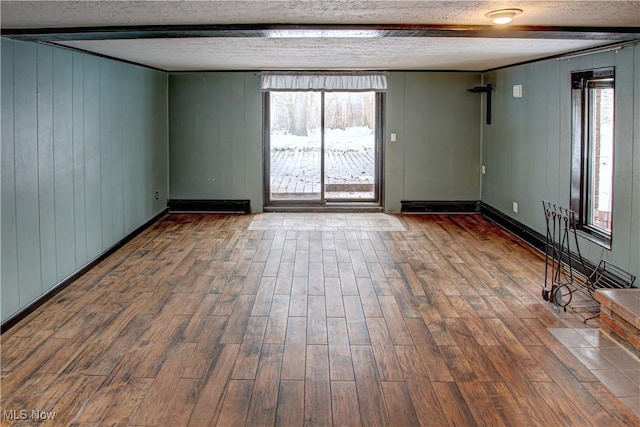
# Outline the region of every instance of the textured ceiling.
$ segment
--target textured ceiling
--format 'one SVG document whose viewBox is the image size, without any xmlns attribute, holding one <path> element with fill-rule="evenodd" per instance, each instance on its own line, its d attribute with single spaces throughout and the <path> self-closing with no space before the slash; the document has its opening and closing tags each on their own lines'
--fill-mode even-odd
<svg viewBox="0 0 640 427">
<path fill-rule="evenodd" d="M 515 7 L 525 10 L 513 20 L 516 26 L 602 27 L 611 28 L 640 26 L 640 1 L 388 1 L 306 0 L 284 1 L 119 1 L 1 1 L 1 29 L 26 29 L 88 27 L 171 25 L 304 24 L 485 25 L 491 22 L 483 15 L 492 9 Z M 79 40 L 59 42 L 69 46 L 166 70 L 350 69 L 483 70 L 578 50 L 609 43 L 614 40 L 592 40 L 577 33 L 575 37 L 552 39 L 538 38 L 535 32 L 525 38 L 501 38 L 501 28 L 495 28 L 496 39 L 491 35 L 481 38 L 464 37 L 330 38 L 287 38 L 283 39 L 234 37 L 113 40 Z"/>
<path fill-rule="evenodd" d="M 298 0 L 288 1 L 253 0 L 221 1 L 48 1 L 2 1 L 1 26 L 8 28 L 66 27 L 93 26 L 203 24 L 235 24 L 280 23 L 305 24 L 317 23 L 332 24 L 469 24 L 482 25 L 490 23 L 484 15 L 489 11 L 506 7 L 516 7 L 526 11 L 516 19 L 519 25 L 584 26 L 600 26 L 619 27 L 640 25 L 640 1 L 577 1 L 435 1 L 431 0 L 409 1 Z"/>
<path fill-rule="evenodd" d="M 343 70 L 482 70 L 525 61 L 533 57 L 545 56 L 560 49 L 565 52 L 597 45 L 595 41 L 564 40 L 436 38 L 306 39 L 236 38 L 225 39 L 182 38 L 176 39 L 109 40 L 105 41 L 72 41 L 64 44 L 132 61 L 144 63 L 161 69 L 173 71 L 198 70 L 306 70 L 314 69 Z"/>
</svg>

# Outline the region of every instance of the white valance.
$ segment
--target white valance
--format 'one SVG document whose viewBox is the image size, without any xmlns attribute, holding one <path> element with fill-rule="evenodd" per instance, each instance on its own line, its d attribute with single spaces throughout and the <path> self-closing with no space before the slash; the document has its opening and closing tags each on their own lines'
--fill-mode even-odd
<svg viewBox="0 0 640 427">
<path fill-rule="evenodd" d="M 387 73 L 379 72 L 288 72 L 284 73 L 280 72 L 264 72 L 259 74 L 261 75 L 261 91 L 337 91 L 341 92 L 354 91 L 372 91 L 381 92 L 387 90 Z"/>
</svg>

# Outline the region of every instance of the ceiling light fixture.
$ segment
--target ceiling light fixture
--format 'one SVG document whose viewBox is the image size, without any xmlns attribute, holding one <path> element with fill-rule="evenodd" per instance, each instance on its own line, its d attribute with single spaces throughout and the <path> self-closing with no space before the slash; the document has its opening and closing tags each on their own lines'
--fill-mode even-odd
<svg viewBox="0 0 640 427">
<path fill-rule="evenodd" d="M 492 19 L 495 24 L 501 25 L 510 23 L 512 21 L 513 17 L 523 12 L 523 10 L 519 9 L 512 8 L 510 9 L 501 9 L 492 11 L 485 14 L 486 17 Z"/>
</svg>

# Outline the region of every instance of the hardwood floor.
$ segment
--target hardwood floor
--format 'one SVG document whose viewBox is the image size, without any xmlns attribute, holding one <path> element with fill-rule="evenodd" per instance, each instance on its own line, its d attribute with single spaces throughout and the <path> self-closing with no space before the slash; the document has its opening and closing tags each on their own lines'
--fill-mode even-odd
<svg viewBox="0 0 640 427">
<path fill-rule="evenodd" d="M 312 214 L 212 215 L 168 215 L 2 335 L 2 425 L 29 425 L 33 411 L 56 414 L 50 425 L 328 426 L 503 425 L 639 425 L 640 419 L 605 387 L 547 328 L 585 327 L 570 314 L 556 313 L 539 297 L 545 266 L 542 256 L 479 215 L 393 216 L 389 223 L 360 214 Z"/>
</svg>

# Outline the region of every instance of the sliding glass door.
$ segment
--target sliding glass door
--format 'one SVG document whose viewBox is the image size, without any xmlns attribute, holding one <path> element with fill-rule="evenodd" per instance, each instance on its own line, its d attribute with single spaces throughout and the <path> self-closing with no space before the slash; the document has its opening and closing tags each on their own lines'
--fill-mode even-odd
<svg viewBox="0 0 640 427">
<path fill-rule="evenodd" d="M 270 200 L 275 201 L 289 200 L 308 201 L 320 201 L 322 197 L 321 185 L 322 179 L 322 140 L 321 93 L 315 92 L 271 92 L 270 97 L 270 131 L 269 135 L 270 181 Z"/>
<path fill-rule="evenodd" d="M 268 203 L 316 203 L 360 201 L 375 202 L 379 200 L 379 179 L 380 173 L 379 156 L 380 124 L 379 116 L 381 96 L 375 92 L 271 92 L 265 96 L 265 120 L 268 124 L 265 130 L 265 184 Z"/>
<path fill-rule="evenodd" d="M 324 131 L 324 182 L 325 198 L 331 200 L 346 200 L 350 199 L 365 200 L 375 200 L 376 168 L 376 116 L 375 111 L 376 101 L 375 92 L 329 92 L 325 94 L 324 111 L 325 122 Z"/>
</svg>

